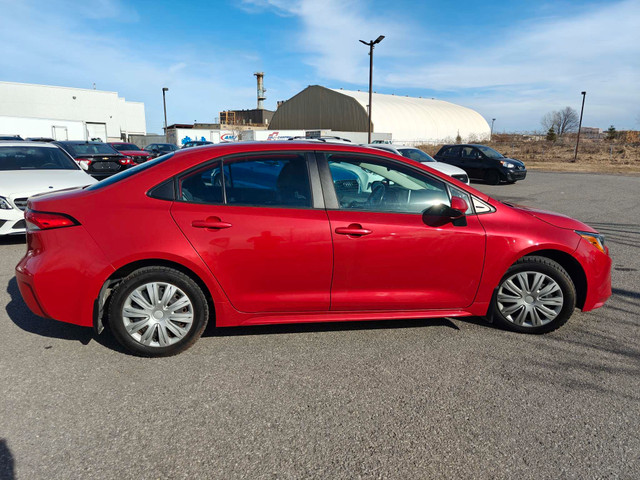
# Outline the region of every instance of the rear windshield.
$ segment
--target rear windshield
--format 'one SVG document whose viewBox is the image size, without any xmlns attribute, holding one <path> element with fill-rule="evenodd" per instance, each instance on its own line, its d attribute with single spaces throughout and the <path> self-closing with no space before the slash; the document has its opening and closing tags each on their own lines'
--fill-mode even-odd
<svg viewBox="0 0 640 480">
<path fill-rule="evenodd" d="M 171 158 L 175 153 L 170 153 L 138 165 L 132 168 L 123 171 L 100 181 L 88 187 L 87 190 L 96 190 L 113 184 L 130 177 L 140 172 L 150 168 Z"/>
<path fill-rule="evenodd" d="M 69 144 L 70 143 L 63 144 L 63 147 L 75 157 L 80 157 L 83 155 L 116 155 L 119 153 L 109 145 L 104 143 L 100 143 L 96 142 L 97 143 Z"/>
<path fill-rule="evenodd" d="M 58 148 L 18 146 L 14 147 L 0 147 L 0 171 L 21 170 L 78 170 L 79 168 L 77 164 L 63 152 Z"/>
<path fill-rule="evenodd" d="M 140 150 L 140 148 L 133 144 L 128 143 L 124 143 L 122 144 L 114 144 L 110 146 L 114 147 L 116 150 L 121 151 L 136 151 Z"/>
<path fill-rule="evenodd" d="M 425 162 L 435 162 L 435 160 L 427 154 L 421 150 L 416 148 L 411 148 L 407 149 L 398 149 L 402 156 L 409 158 L 416 161 L 424 163 Z"/>
</svg>

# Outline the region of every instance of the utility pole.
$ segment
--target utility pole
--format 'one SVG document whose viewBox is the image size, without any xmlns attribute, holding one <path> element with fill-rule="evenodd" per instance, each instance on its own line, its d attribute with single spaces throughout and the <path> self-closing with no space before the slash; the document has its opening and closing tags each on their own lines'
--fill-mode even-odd
<svg viewBox="0 0 640 480">
<path fill-rule="evenodd" d="M 381 35 L 375 40 L 371 40 L 370 42 L 366 42 L 362 40 L 358 40 L 362 43 L 370 47 L 369 55 L 370 57 L 369 82 L 369 94 L 368 117 L 368 143 L 370 144 L 372 140 L 371 139 L 372 104 L 372 90 L 373 56 L 373 52 L 374 46 L 382 41 L 386 36 Z"/>
<path fill-rule="evenodd" d="M 492 121 L 490 133 L 490 142 L 492 139 L 494 125 L 494 121 L 495 123 L 496 118 L 492 118 Z"/>
<path fill-rule="evenodd" d="M 165 93 L 169 90 L 166 86 L 162 88 L 163 99 L 164 119 L 164 128 L 165 144 L 167 141 L 167 121 L 166 102 Z"/>
<path fill-rule="evenodd" d="M 575 149 L 573 162 L 576 162 L 577 158 L 578 148 L 579 143 L 581 126 L 583 117 L 584 105 L 585 103 L 586 91 L 582 91 L 581 93 L 583 97 L 582 100 L 582 104 L 579 123 L 579 127 L 577 137 L 576 145 Z"/>
</svg>

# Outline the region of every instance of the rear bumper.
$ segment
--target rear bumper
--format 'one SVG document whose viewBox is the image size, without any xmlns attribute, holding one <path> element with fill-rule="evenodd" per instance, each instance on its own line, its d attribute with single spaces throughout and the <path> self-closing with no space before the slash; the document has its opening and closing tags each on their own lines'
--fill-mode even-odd
<svg viewBox="0 0 640 480">
<path fill-rule="evenodd" d="M 105 279 L 114 271 L 101 250 L 87 233 L 82 226 L 71 227 L 27 234 L 28 251 L 18 264 L 15 271 L 18 286 L 25 303 L 36 315 L 82 326 L 92 326 L 94 303 Z M 69 245 L 77 245 L 70 255 Z"/>
<path fill-rule="evenodd" d="M 584 239 L 582 238 L 574 255 L 580 262 L 585 272 L 587 284 L 587 291 L 584 304 L 582 311 L 589 311 L 601 307 L 610 298 L 612 293 L 611 286 L 611 272 L 612 260 L 610 256 L 602 253 Z"/>
</svg>

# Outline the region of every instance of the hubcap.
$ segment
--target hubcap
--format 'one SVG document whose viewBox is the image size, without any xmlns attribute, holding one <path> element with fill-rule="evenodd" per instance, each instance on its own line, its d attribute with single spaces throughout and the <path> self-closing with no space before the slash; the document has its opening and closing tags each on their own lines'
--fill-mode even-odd
<svg viewBox="0 0 640 480">
<path fill-rule="evenodd" d="M 136 341 L 146 346 L 157 347 L 163 347 L 171 345 L 181 340 L 189 331 L 193 322 L 194 315 L 192 302 L 186 294 L 176 286 L 161 282 L 151 282 L 138 287 L 127 297 L 122 310 L 122 315 L 125 328 L 128 334 Z"/>
<path fill-rule="evenodd" d="M 500 312 L 507 320 L 517 325 L 525 327 L 539 327 L 548 324 L 558 316 L 564 303 L 562 290 L 556 281 L 543 273 L 532 271 L 526 271 L 517 273 L 509 277 L 501 284 L 497 294 L 497 305 Z"/>
</svg>

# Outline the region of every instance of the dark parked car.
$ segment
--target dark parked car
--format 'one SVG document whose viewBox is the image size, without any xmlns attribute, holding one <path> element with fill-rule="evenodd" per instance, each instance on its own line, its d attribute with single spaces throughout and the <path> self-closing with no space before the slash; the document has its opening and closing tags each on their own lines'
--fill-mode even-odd
<svg viewBox="0 0 640 480">
<path fill-rule="evenodd" d="M 524 163 L 518 160 L 512 159 L 504 156 L 492 148 L 483 145 L 469 144 L 467 145 L 446 145 L 442 147 L 434 157 L 437 161 L 447 163 L 459 167 L 466 171 L 470 178 L 474 179 L 483 180 L 489 184 L 496 185 L 503 181 L 507 183 L 515 183 L 516 181 L 525 179 L 527 172 Z"/>
<path fill-rule="evenodd" d="M 100 179 L 105 178 L 126 169 L 135 164 L 133 160 L 121 154 L 111 146 L 103 142 L 85 141 L 62 141 L 53 143 L 61 147 L 74 158 L 80 167 L 96 179 Z"/>
<path fill-rule="evenodd" d="M 145 146 L 144 150 L 151 154 L 152 158 L 176 151 L 178 148 L 175 144 L 165 143 L 155 143 Z"/>
<path fill-rule="evenodd" d="M 151 154 L 146 151 L 141 149 L 137 146 L 135 144 L 123 142 L 109 142 L 110 147 L 111 146 L 119 152 L 127 157 L 137 164 L 142 163 L 152 158 Z"/>
<path fill-rule="evenodd" d="M 213 144 L 213 142 L 209 141 L 190 141 L 183 144 L 182 148 L 189 148 L 198 146 L 209 145 Z"/>
</svg>

